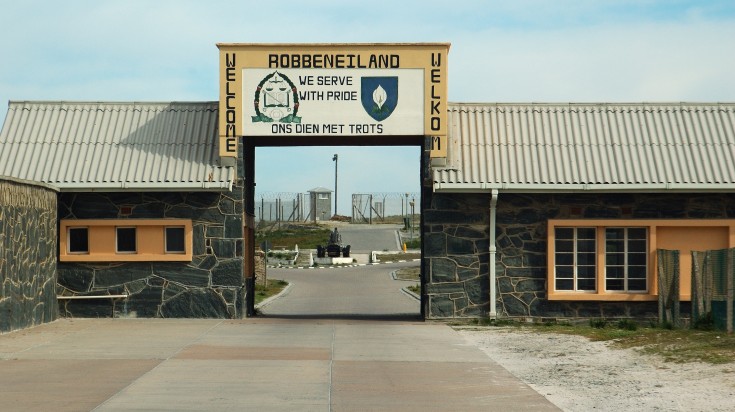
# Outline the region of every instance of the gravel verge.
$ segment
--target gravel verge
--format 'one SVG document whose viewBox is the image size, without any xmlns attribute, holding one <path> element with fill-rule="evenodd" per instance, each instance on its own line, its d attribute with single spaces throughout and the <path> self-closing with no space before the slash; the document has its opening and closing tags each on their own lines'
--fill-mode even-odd
<svg viewBox="0 0 735 412">
<path fill-rule="evenodd" d="M 467 328 L 457 328 L 467 341 L 483 350 L 488 356 L 565 411 L 735 411 L 735 364 L 713 365 L 698 363 L 666 363 L 659 357 L 640 354 L 633 349 L 623 349 L 611 348 L 608 342 L 593 342 L 581 336 L 526 331 L 515 328 L 496 327 L 487 329 Z"/>
</svg>

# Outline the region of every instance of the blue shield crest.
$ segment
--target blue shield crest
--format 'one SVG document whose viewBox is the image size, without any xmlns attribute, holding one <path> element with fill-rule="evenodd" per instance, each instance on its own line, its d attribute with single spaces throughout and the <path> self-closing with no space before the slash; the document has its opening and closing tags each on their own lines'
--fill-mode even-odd
<svg viewBox="0 0 735 412">
<path fill-rule="evenodd" d="M 396 108 L 398 99 L 398 76 L 388 76 L 384 77 L 361 77 L 361 101 L 364 109 L 372 118 L 379 122 L 388 118 Z"/>
</svg>

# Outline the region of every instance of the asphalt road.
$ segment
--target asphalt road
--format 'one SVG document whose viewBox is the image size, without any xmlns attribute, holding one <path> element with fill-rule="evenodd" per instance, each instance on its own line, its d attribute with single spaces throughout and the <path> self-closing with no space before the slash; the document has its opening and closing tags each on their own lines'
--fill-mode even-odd
<svg viewBox="0 0 735 412">
<path fill-rule="evenodd" d="M 419 262 L 385 264 L 339 268 L 293 269 L 269 268 L 268 273 L 269 279 L 282 279 L 289 282 L 290 286 L 283 297 L 273 300 L 260 308 L 263 315 L 284 318 L 363 318 L 409 320 L 417 320 L 420 314 L 420 304 L 418 300 L 402 292 L 401 288 L 418 282 L 395 281 L 390 273 L 402 267 L 418 266 Z"/>
<path fill-rule="evenodd" d="M 375 224 L 373 225 L 361 224 L 338 225 L 338 230 L 342 237 L 342 245 L 351 245 L 351 251 L 358 253 L 368 253 L 372 251 L 393 251 L 402 250 L 397 241 L 396 231 L 401 228 L 401 225 L 383 224 Z M 334 226 L 329 229 L 334 231 Z"/>
</svg>

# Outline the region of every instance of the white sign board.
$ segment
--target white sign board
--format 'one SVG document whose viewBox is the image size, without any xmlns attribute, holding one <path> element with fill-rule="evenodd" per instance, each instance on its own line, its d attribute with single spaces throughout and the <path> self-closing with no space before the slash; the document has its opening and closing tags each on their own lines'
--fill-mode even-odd
<svg viewBox="0 0 735 412">
<path fill-rule="evenodd" d="M 243 68 L 242 74 L 243 116 L 243 136 L 294 135 L 334 135 L 338 136 L 367 135 L 420 135 L 424 133 L 425 98 L 424 93 L 424 69 L 285 69 Z"/>
</svg>

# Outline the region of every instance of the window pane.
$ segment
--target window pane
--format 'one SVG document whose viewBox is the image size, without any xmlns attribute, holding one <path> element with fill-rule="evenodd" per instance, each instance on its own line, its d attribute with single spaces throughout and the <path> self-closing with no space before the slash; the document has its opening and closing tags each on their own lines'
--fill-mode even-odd
<svg viewBox="0 0 735 412">
<path fill-rule="evenodd" d="M 586 278 L 584 279 L 578 279 L 577 285 L 579 290 L 593 291 L 596 289 L 595 280 L 594 278 L 590 279 Z"/>
<path fill-rule="evenodd" d="M 136 252 L 136 228 L 117 228 L 116 232 L 117 234 L 117 252 Z"/>
<path fill-rule="evenodd" d="M 557 253 L 555 258 L 556 260 L 556 264 L 559 265 L 573 265 L 574 263 L 573 254 L 567 253 Z"/>
<path fill-rule="evenodd" d="M 556 290 L 573 290 L 573 280 L 571 279 L 556 279 Z"/>
<path fill-rule="evenodd" d="M 628 251 L 631 252 L 647 252 L 647 242 L 644 240 L 631 240 L 628 244 Z"/>
<path fill-rule="evenodd" d="M 595 239 L 596 237 L 596 229 L 594 228 L 578 228 L 577 231 L 577 235 L 578 239 Z"/>
<path fill-rule="evenodd" d="M 573 267 L 571 266 L 557 266 L 556 269 L 556 277 L 559 278 L 565 278 L 572 279 L 574 274 Z"/>
<path fill-rule="evenodd" d="M 68 248 L 70 253 L 89 253 L 89 247 L 88 228 L 69 228 L 68 233 Z"/>
<path fill-rule="evenodd" d="M 596 275 L 596 267 L 594 266 L 578 266 L 577 271 L 577 273 L 578 277 L 583 278 L 594 278 Z"/>
<path fill-rule="evenodd" d="M 646 277 L 646 266 L 630 266 L 628 269 L 628 277 L 634 279 L 645 279 Z"/>
<path fill-rule="evenodd" d="M 594 240 L 579 240 L 577 246 L 577 251 L 580 252 L 594 252 L 596 251 L 595 242 Z"/>
<path fill-rule="evenodd" d="M 165 227 L 165 233 L 166 253 L 185 253 L 184 234 L 184 227 Z"/>
<path fill-rule="evenodd" d="M 628 235 L 629 239 L 644 240 L 647 238 L 647 229 L 645 228 L 629 228 L 628 231 Z"/>
<path fill-rule="evenodd" d="M 620 228 L 610 228 L 606 229 L 606 239 L 611 240 L 620 240 L 624 239 L 624 229 Z"/>
<path fill-rule="evenodd" d="M 614 266 L 610 267 L 606 267 L 606 277 L 609 279 L 613 278 L 616 279 L 623 279 L 625 274 L 624 267 L 620 266 Z"/>
<path fill-rule="evenodd" d="M 634 280 L 629 280 L 628 283 L 628 290 L 631 291 L 643 291 L 647 290 L 646 281 L 647 280 L 643 280 L 638 279 Z"/>
<path fill-rule="evenodd" d="M 606 281 L 606 288 L 607 290 L 616 291 L 623 291 L 624 289 L 624 280 L 622 279 L 609 279 L 609 277 Z"/>
<path fill-rule="evenodd" d="M 555 231 L 555 235 L 556 239 L 565 239 L 570 240 L 574 238 L 574 229 L 572 228 L 556 228 Z"/>
<path fill-rule="evenodd" d="M 625 261 L 625 254 L 623 253 L 607 253 L 606 256 L 606 264 L 609 265 L 624 265 Z"/>
<path fill-rule="evenodd" d="M 607 241 L 606 242 L 606 251 L 609 252 L 624 252 L 624 245 L 625 247 L 624 241 L 619 241 L 615 240 L 611 241 L 609 240 Z"/>
<path fill-rule="evenodd" d="M 631 265 L 639 265 L 641 266 L 646 265 L 647 255 L 643 253 L 630 253 L 628 256 L 628 264 Z"/>
<path fill-rule="evenodd" d="M 594 265 L 596 262 L 596 254 L 594 253 L 578 253 L 577 256 L 577 264 L 580 265 Z"/>
<path fill-rule="evenodd" d="M 559 252 L 573 252 L 574 250 L 574 242 L 571 240 L 556 240 L 556 251 Z"/>
</svg>

